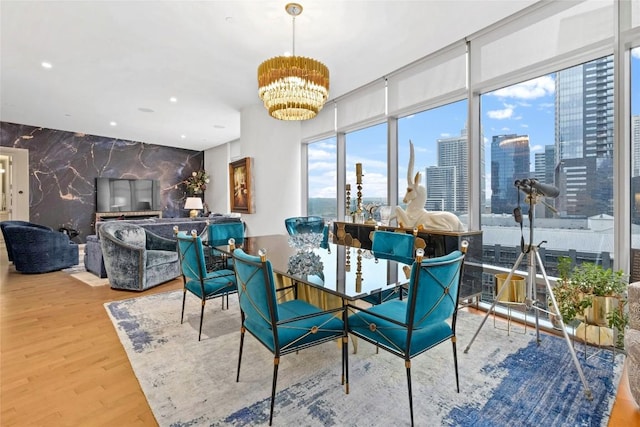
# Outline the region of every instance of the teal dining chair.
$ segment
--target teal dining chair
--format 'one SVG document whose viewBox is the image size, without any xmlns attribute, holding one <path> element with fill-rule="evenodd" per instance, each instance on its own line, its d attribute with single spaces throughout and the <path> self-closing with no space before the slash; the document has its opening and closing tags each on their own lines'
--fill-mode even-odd
<svg viewBox="0 0 640 427">
<path fill-rule="evenodd" d="M 214 298 L 221 297 L 223 310 L 225 299 L 228 307 L 228 295 L 237 291 L 235 274 L 233 270 L 224 269 L 208 272 L 206 268 L 204 249 L 202 241 L 195 230 L 188 234 L 183 231 L 179 231 L 176 236 L 180 264 L 184 282 L 181 321 L 183 323 L 187 291 L 201 299 L 201 308 L 198 341 L 201 340 L 204 310 L 206 301 Z"/>
<path fill-rule="evenodd" d="M 416 257 L 412 267 L 409 281 L 407 298 L 390 300 L 366 309 L 349 305 L 349 309 L 352 313 L 348 318 L 348 328 L 350 333 L 367 341 L 405 360 L 408 388 L 411 425 L 414 425 L 411 373 L 411 359 L 447 340 L 451 340 L 453 347 L 453 357 L 457 389 L 459 393 L 459 385 L 456 340 L 456 323 L 458 303 L 458 295 L 466 247 L 462 251 L 457 250 L 440 257 L 423 259 L 423 249 L 416 250 Z"/>
<path fill-rule="evenodd" d="M 348 394 L 348 360 L 347 335 L 344 321 L 346 316 L 345 307 L 324 310 L 305 301 L 297 299 L 281 301 L 275 296 L 282 291 L 289 292 L 294 285 L 276 289 L 272 266 L 266 255 L 266 250 L 260 249 L 260 257 L 249 255 L 239 248 L 233 251 L 238 289 L 238 295 L 242 321 L 236 382 L 239 382 L 240 371 L 245 333 L 249 332 L 253 336 L 273 354 L 274 361 L 269 420 L 269 425 L 272 425 L 278 369 L 281 356 L 336 339 L 342 339 L 342 381 Z"/>
<path fill-rule="evenodd" d="M 371 251 L 375 258 L 394 261 L 409 265 L 413 264 L 414 258 L 416 236 L 410 233 L 379 230 L 375 230 L 370 234 L 372 243 Z M 390 289 L 382 289 L 364 297 L 363 300 L 371 304 L 378 304 L 393 299 L 403 297 L 403 287 L 398 286 Z M 389 285 L 385 282 L 384 286 Z"/>
<path fill-rule="evenodd" d="M 244 240 L 245 234 L 245 223 L 238 221 L 234 222 L 214 223 L 208 224 L 207 237 L 207 243 L 211 250 L 210 257 L 211 265 L 213 269 L 233 269 L 233 260 L 223 253 L 213 247 L 227 245 L 232 238 L 235 245 L 241 246 Z"/>
</svg>

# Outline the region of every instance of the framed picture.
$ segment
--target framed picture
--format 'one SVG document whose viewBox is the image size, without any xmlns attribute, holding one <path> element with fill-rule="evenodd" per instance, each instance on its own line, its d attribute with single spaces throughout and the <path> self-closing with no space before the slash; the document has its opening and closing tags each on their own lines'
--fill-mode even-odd
<svg viewBox="0 0 640 427">
<path fill-rule="evenodd" d="M 246 157 L 229 164 L 230 201 L 231 203 L 231 212 L 248 213 L 254 213 L 253 191 L 252 168 L 252 158 Z"/>
</svg>

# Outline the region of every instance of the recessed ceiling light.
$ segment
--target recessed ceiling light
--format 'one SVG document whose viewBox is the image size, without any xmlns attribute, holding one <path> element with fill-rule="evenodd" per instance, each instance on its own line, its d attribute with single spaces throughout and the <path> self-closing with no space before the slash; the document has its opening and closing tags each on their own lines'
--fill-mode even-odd
<svg viewBox="0 0 640 427">
<path fill-rule="evenodd" d="M 46 69 L 50 69 L 52 68 L 52 64 L 48 62 L 44 61 L 41 64 L 42 67 Z"/>
<path fill-rule="evenodd" d="M 154 111 L 153 109 L 145 107 L 139 107 L 138 110 L 142 112 L 149 113 L 153 113 Z"/>
<path fill-rule="evenodd" d="M 113 127 L 117 126 L 117 122 L 113 121 L 112 120 L 109 124 L 112 126 L 115 126 Z"/>
<path fill-rule="evenodd" d="M 177 98 L 175 97 L 171 97 L 170 96 L 169 101 L 173 103 L 177 103 Z"/>
<path fill-rule="evenodd" d="M 226 18 L 225 16 L 225 21 L 228 23 L 234 23 L 234 18 L 231 16 L 227 16 Z"/>
<path fill-rule="evenodd" d="M 213 126 L 214 128 L 219 129 L 224 129 L 225 127 L 226 126 L 222 125 L 217 124 Z"/>
<path fill-rule="evenodd" d="M 186 135 L 182 134 L 184 135 L 181 135 L 181 139 L 186 139 Z"/>
</svg>

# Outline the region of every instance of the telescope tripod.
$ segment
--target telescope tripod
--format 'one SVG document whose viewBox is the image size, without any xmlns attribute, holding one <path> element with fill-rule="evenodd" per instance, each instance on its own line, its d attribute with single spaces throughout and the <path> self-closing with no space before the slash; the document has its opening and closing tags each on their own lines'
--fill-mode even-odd
<svg viewBox="0 0 640 427">
<path fill-rule="evenodd" d="M 534 206 L 537 196 L 531 193 L 528 197 L 530 201 L 529 218 L 530 216 L 530 238 L 528 246 L 522 245 L 522 250 L 516 261 L 495 298 L 490 308 L 486 313 L 481 323 L 464 351 L 465 355 L 469 350 L 489 316 L 504 293 L 509 287 L 513 275 L 520 265 L 526 254 L 528 264 L 527 273 L 525 305 L 527 310 L 534 309 L 535 316 L 536 341 L 539 346 L 540 341 L 539 318 L 539 311 L 545 312 L 551 314 L 557 314 L 562 332 L 585 391 L 586 398 L 591 401 L 593 396 L 574 350 L 563 320 L 556 300 L 538 250 L 544 241 L 537 245 L 533 245 L 533 226 Z M 539 266 L 541 272 L 546 286 L 547 295 L 549 295 L 556 313 L 551 313 L 540 306 L 537 300 L 536 283 L 536 266 Z"/>
</svg>

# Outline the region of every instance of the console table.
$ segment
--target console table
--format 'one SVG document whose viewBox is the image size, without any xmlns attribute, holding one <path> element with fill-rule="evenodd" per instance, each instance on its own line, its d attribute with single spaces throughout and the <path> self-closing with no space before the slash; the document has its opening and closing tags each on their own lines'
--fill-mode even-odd
<svg viewBox="0 0 640 427">
<path fill-rule="evenodd" d="M 465 258 L 463 278 L 460 285 L 459 300 L 466 300 L 478 297 L 482 294 L 482 231 L 453 232 L 427 229 L 420 229 L 417 233 L 417 237 L 421 239 L 424 243 L 425 256 L 434 257 L 445 255 L 460 248 L 461 241 L 466 240 L 469 244 Z M 342 240 L 346 238 L 353 246 L 358 245 L 364 249 L 371 249 L 372 244 L 370 234 L 376 229 L 376 225 L 368 224 L 347 223 L 336 221 L 333 226 L 334 239 Z M 378 226 L 377 230 L 392 231 L 399 231 L 413 234 L 414 230 L 410 228 L 401 228 L 389 226 Z M 422 247 L 422 241 L 418 244 Z"/>
<path fill-rule="evenodd" d="M 95 223 L 99 221 L 107 220 L 110 218 L 114 218 L 129 219 L 136 218 L 140 219 L 149 218 L 162 218 L 162 211 L 134 211 L 112 212 L 95 212 Z"/>
</svg>

